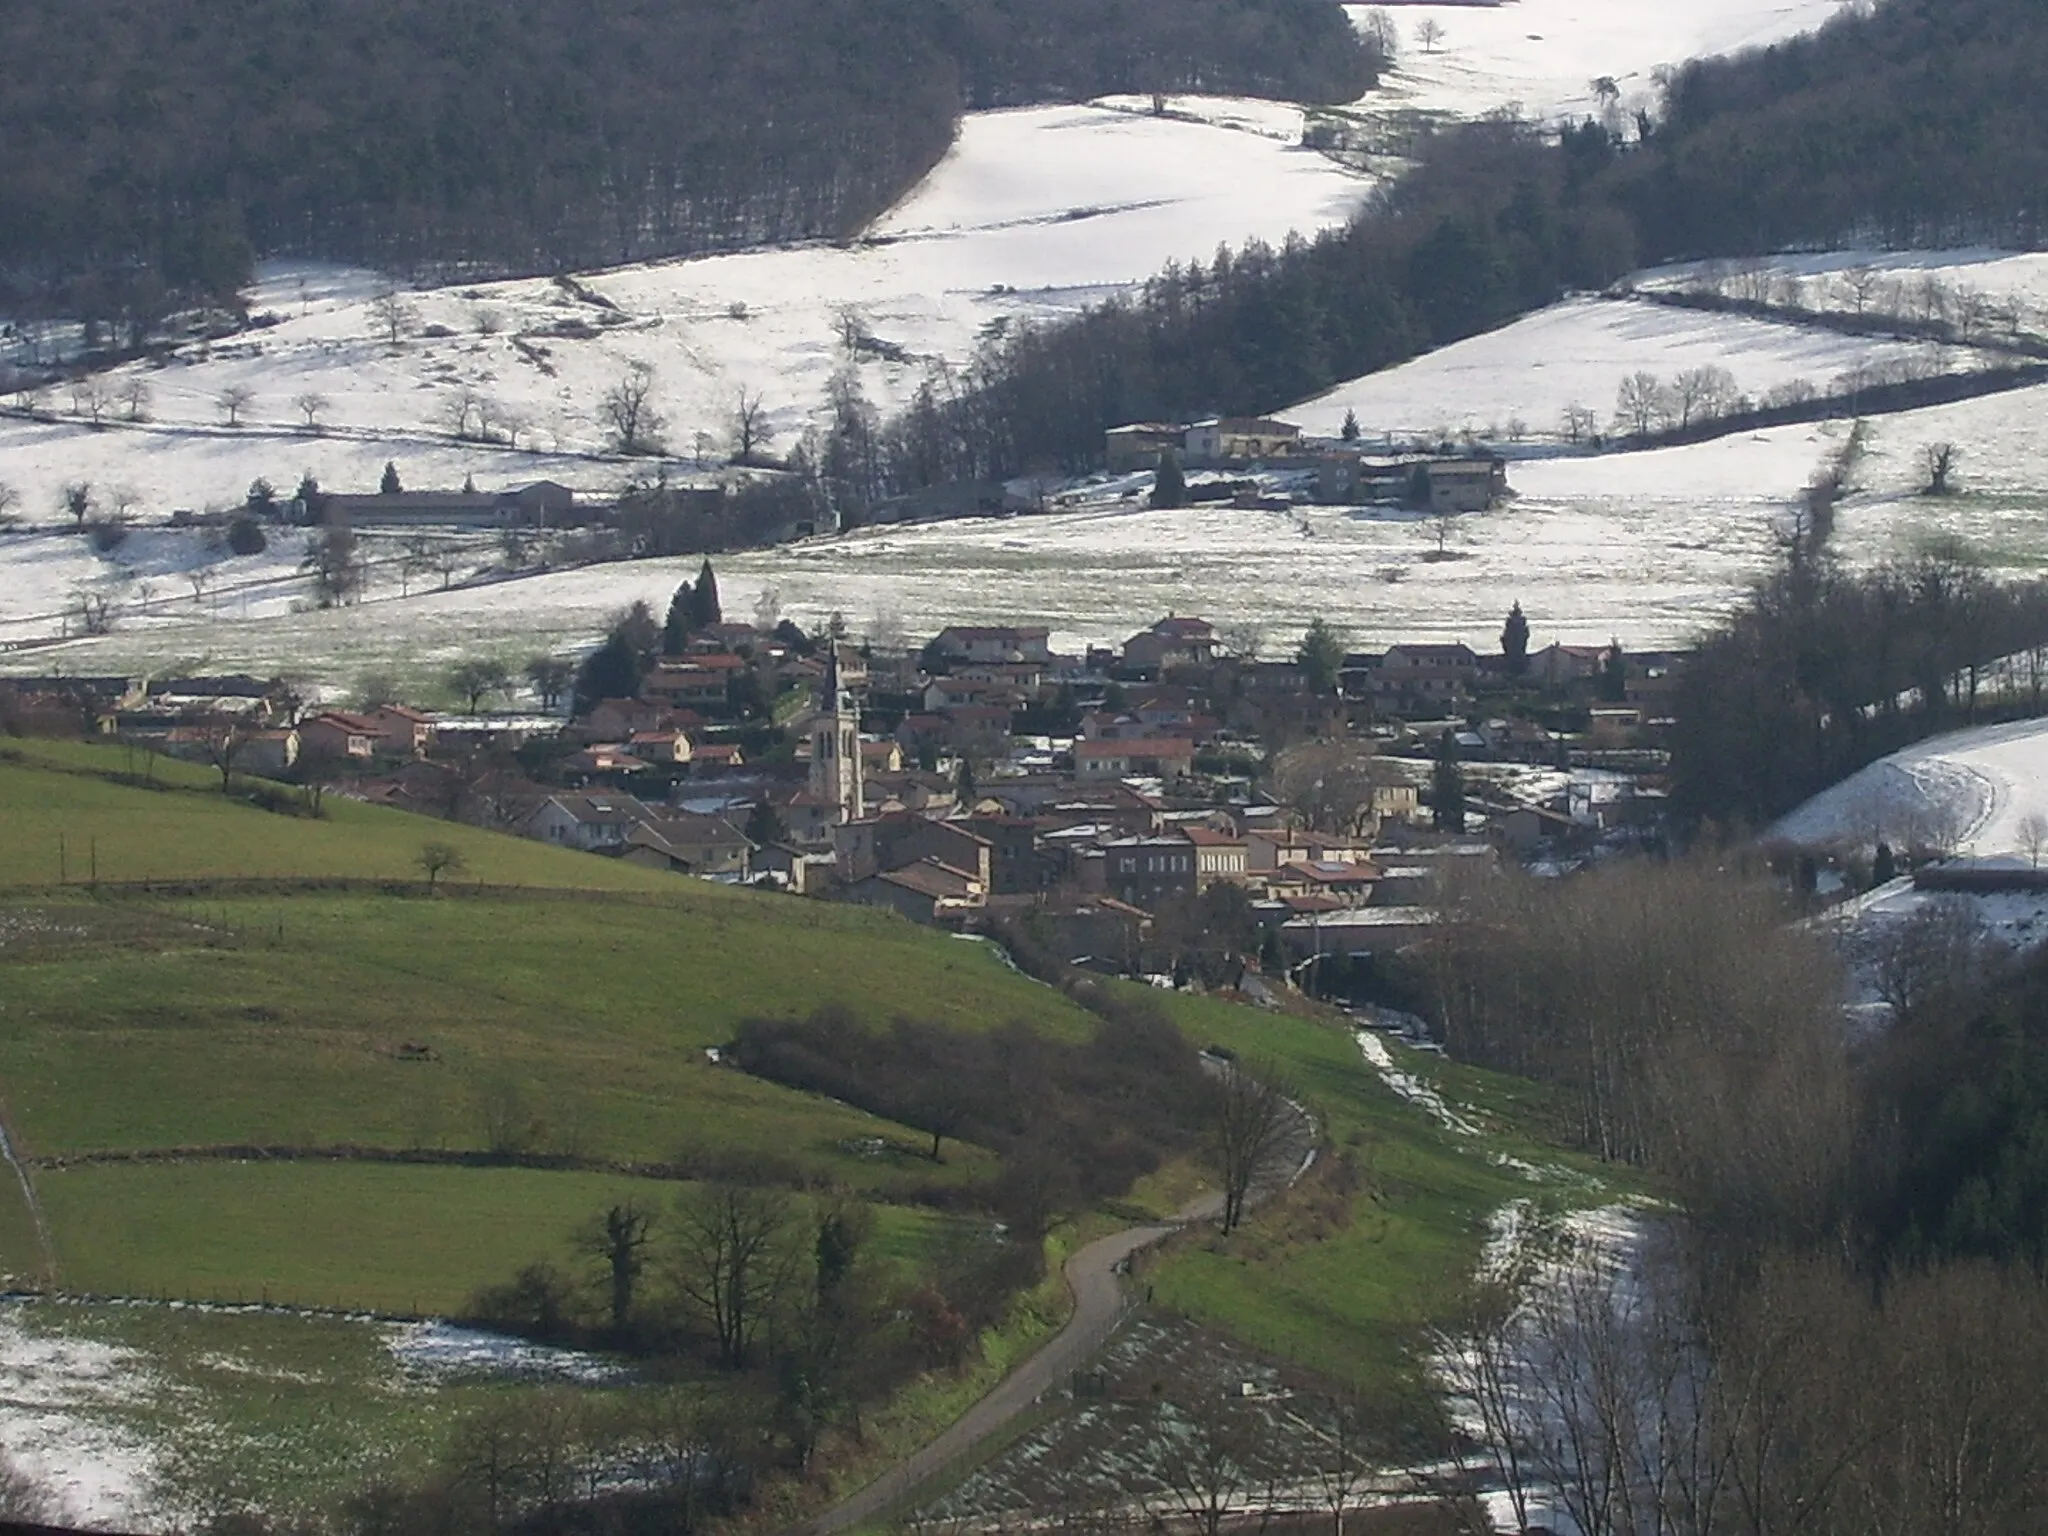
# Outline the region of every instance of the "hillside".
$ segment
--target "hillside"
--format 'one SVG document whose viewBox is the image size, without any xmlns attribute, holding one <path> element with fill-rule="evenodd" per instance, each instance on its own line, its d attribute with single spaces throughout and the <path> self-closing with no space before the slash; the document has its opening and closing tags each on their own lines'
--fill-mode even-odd
<svg viewBox="0 0 2048 1536">
<path fill-rule="evenodd" d="M 132 345 L 182 300 L 230 300 L 253 256 L 283 253 L 461 273 L 555 271 L 766 242 L 851 235 L 894 202 L 945 150 L 963 108 L 1075 99 L 1109 91 L 1202 89 L 1350 101 L 1371 83 L 1369 54 L 1331 0 L 1123 0 L 1115 5 L 974 0 L 856 5 L 843 0 L 684 1 L 652 7 L 623 0 L 443 4 L 412 0 L 275 5 L 256 0 L 37 0 L 0 11 L 0 52 L 14 67 L 0 122 L 10 153 L 0 172 L 0 295 L 25 311 L 81 318 Z"/>
<path fill-rule="evenodd" d="M 0 868 L 5 1014 L 0 1020 L 0 1088 L 17 1151 L 40 1170 L 58 1283 L 90 1289 L 345 1302 L 401 1310 L 458 1308 L 476 1285 L 505 1276 L 504 1259 L 552 1254 L 587 1207 L 630 1171 L 661 1164 L 660 1180 L 750 1166 L 801 1183 L 818 1177 L 888 1197 L 985 1175 L 989 1160 L 968 1152 L 939 1167 L 910 1152 L 917 1133 L 714 1066 L 704 1055 L 751 1015 L 797 1014 L 837 1001 L 881 1023 L 900 1013 L 969 1028 L 1022 1019 L 1061 1035 L 1086 1032 L 1087 1015 L 972 946 L 872 912 L 731 892 L 583 855 L 330 799 L 324 821 L 278 815 L 220 796 L 200 773 L 110 749 L 16 742 L 0 762 L 0 818 L 10 831 Z M 419 1227 L 420 1213 L 524 1182 L 537 1219 L 478 1244 L 472 1217 Z M 411 861 L 426 838 L 460 845 L 468 872 L 430 900 Z M 274 1229 L 231 1216 L 288 1190 L 297 1225 Z M 4 1265 L 23 1279 L 44 1269 L 14 1211 Z M 345 1158 L 251 1168 L 236 1160 L 253 1148 Z M 495 1161 L 590 1171 L 525 1173 L 459 1165 Z M 110 1225 L 110 1213 L 132 1207 L 153 1217 Z M 113 780 L 147 772 L 158 788 Z"/>
<path fill-rule="evenodd" d="M 959 398 L 899 418 L 884 437 L 894 489 L 981 463 L 1015 475 L 1041 459 L 1076 466 L 1093 461 L 1102 429 L 1121 422 L 1258 414 L 1507 323 L 1578 289 L 1605 288 L 1645 262 L 1762 255 L 1785 246 L 2032 244 L 2040 237 L 2034 191 L 2048 146 L 2048 120 L 2027 84 L 2048 54 L 2048 15 L 2024 0 L 1883 0 L 1868 11 L 1842 10 L 1816 32 L 1674 71 L 1656 96 L 1609 79 L 1599 112 L 1561 126 L 1504 112 L 1411 134 L 1409 174 L 1338 232 L 1167 269 L 1132 303 L 1103 305 L 1053 331 L 1011 341 Z"/>
</svg>

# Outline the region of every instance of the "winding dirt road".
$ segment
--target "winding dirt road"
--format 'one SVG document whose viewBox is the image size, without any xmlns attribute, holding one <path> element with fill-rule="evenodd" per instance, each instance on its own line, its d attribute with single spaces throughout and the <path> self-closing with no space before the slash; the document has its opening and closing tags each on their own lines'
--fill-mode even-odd
<svg viewBox="0 0 2048 1536">
<path fill-rule="evenodd" d="M 1216 1218 L 1222 1211 L 1221 1195 L 1211 1195 L 1184 1208 L 1172 1221 L 1124 1229 L 1086 1245 L 1067 1260 L 1063 1272 L 1074 1299 L 1073 1315 L 1062 1329 L 942 1433 L 855 1494 L 795 1531 L 815 1536 L 834 1536 L 871 1520 L 981 1444 L 1080 1368 L 1105 1342 L 1126 1309 L 1118 1271 L 1131 1257 L 1191 1224 Z"/>
<path fill-rule="evenodd" d="M 1119 1274 L 1128 1259 L 1188 1227 L 1221 1217 L 1223 1196 L 1214 1192 L 1183 1207 L 1172 1219 L 1122 1230 L 1088 1244 L 1068 1258 L 1063 1273 L 1074 1299 L 1074 1311 L 1064 1327 L 939 1435 L 853 1495 L 807 1523 L 793 1527 L 784 1536 L 835 1536 L 876 1518 L 990 1439 L 1047 1393 L 1061 1386 L 1103 1346 L 1127 1309 Z M 1294 1133 L 1278 1152 L 1273 1177 L 1254 1186 L 1248 1203 L 1257 1204 L 1297 1182 L 1314 1163 L 1318 1139 L 1315 1119 L 1302 1105 L 1288 1101 L 1296 1117 Z"/>
</svg>

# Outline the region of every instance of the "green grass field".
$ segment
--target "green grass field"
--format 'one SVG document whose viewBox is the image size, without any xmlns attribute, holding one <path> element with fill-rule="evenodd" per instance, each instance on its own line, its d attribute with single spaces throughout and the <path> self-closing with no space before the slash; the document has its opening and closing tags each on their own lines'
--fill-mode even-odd
<svg viewBox="0 0 2048 1536">
<path fill-rule="evenodd" d="M 423 1316 L 460 1314 L 478 1288 L 502 1283 L 525 1265 L 545 1261 L 596 1289 L 600 1272 L 574 1241 L 578 1230 L 614 1203 L 630 1201 L 653 1214 L 658 1230 L 688 1185 L 610 1175 L 514 1169 L 297 1162 L 199 1163 L 77 1167 L 47 1174 L 38 1182 L 65 1288 L 105 1295 L 270 1303 Z M 915 1265 L 945 1220 L 930 1210 L 883 1206 L 875 1211 L 874 1251 L 901 1265 Z"/>
<path fill-rule="evenodd" d="M 148 769 L 168 790 L 114 781 L 141 768 L 124 748 L 19 741 L 0 762 L 0 909 L 0 1103 L 22 1153 L 45 1162 L 100 1152 L 257 1146 L 512 1151 L 598 1163 L 777 1169 L 792 1179 L 837 1183 L 880 1199 L 987 1175 L 993 1159 L 961 1146 L 933 1165 L 913 1131 L 716 1066 L 707 1055 L 747 1017 L 843 1004 L 878 1022 L 902 1012 L 974 1029 L 1017 1018 L 1066 1035 L 1089 1029 L 1089 1018 L 1054 991 L 1022 979 L 993 953 L 875 911 L 731 890 L 330 798 L 325 821 L 278 815 L 211 791 L 208 773 L 159 761 Z M 251 1296 L 274 1279 L 297 1294 L 317 1274 L 332 1300 L 402 1311 L 459 1300 L 511 1257 L 491 1224 L 521 1229 L 517 1206 L 491 1189 L 567 1190 L 569 1176 L 506 1170 L 457 1185 L 476 1170 L 290 1167 L 289 1177 L 311 1181 L 289 1225 L 268 1224 L 251 1189 L 279 1172 L 195 1165 L 41 1168 L 65 1285 L 86 1289 Z M 442 1221 L 413 1221 L 396 1271 L 362 1235 L 379 1209 L 354 1174 L 467 1193 Z M 430 897 L 405 866 L 421 841 L 441 836 L 469 848 L 466 884 Z M 102 880 L 275 880 L 273 889 L 86 890 L 71 854 L 95 838 Z M 0 1246 L 10 1270 L 26 1276 L 33 1232 L 17 1195 L 0 1188 Z M 37 851 L 63 829 L 73 885 L 61 888 Z M 214 1228 L 248 1231 L 252 1248 L 201 1240 Z M 155 1213 L 143 1190 L 175 1191 L 175 1217 Z M 422 1195 L 390 1213 L 435 1205 Z"/>
<path fill-rule="evenodd" d="M 841 1003 L 874 1022 L 904 1013 L 975 1029 L 1018 1018 L 1066 1035 L 1092 1023 L 1056 990 L 1024 979 L 992 952 L 872 911 L 726 889 L 330 798 L 324 821 L 278 815 L 216 793 L 209 772 L 157 762 L 145 770 L 169 789 L 115 781 L 146 769 L 120 748 L 13 742 L 0 758 L 0 1109 L 35 1170 L 63 1286 L 93 1292 L 305 1302 L 408 1313 L 447 1310 L 538 1257 L 567 1263 L 570 1231 L 625 1190 L 671 1199 L 675 1184 L 626 1178 L 624 1164 L 773 1168 L 790 1179 L 851 1188 L 883 1203 L 883 1234 L 912 1263 L 929 1217 L 901 1202 L 926 1187 L 990 1174 L 988 1155 L 956 1146 L 935 1166 L 915 1132 L 721 1068 L 706 1055 L 745 1018 Z M 1530 1086 L 1427 1062 L 1457 1100 L 1480 1106 L 1488 1134 L 1460 1139 L 1388 1091 L 1338 1024 L 1156 993 L 1192 1038 L 1273 1065 L 1322 1118 L 1354 1184 L 1312 1183 L 1227 1242 L 1188 1240 L 1156 1267 L 1155 1296 L 1250 1343 L 1362 1382 L 1401 1383 L 1420 1328 L 1457 1298 L 1496 1208 L 1514 1198 L 1595 1199 L 1596 1174 L 1544 1148 L 1546 1104 Z M 318 1162 L 59 1162 L 97 1153 L 246 1146 L 505 1150 L 579 1160 L 585 1171 Z M 26 1276 L 37 1265 L 33 1227 L 17 1192 L 0 1187 L 0 1266 Z M 429 896 L 410 863 L 424 840 L 461 844 L 470 869 L 456 889 Z M 1179 1167 L 1126 1201 L 1129 1213 L 1171 1208 L 1200 1178 Z M 1514 1156 L 1563 1169 L 1563 1183 L 1540 1192 L 1502 1160 Z M 82 888 L 95 842 L 100 880 L 182 882 L 173 889 Z"/>
<path fill-rule="evenodd" d="M 1151 1276 L 1158 1301 L 1263 1349 L 1372 1390 L 1402 1392 L 1414 1387 L 1415 1347 L 1427 1327 L 1455 1306 L 1475 1268 L 1491 1214 L 1513 1199 L 1532 1199 L 1563 1207 L 1600 1203 L 1624 1192 L 1607 1171 L 1559 1153 L 1540 1139 L 1548 1111 L 1542 1093 L 1530 1084 L 1404 1052 L 1403 1066 L 1426 1074 L 1486 1131 L 1476 1139 L 1456 1135 L 1397 1098 L 1366 1065 L 1347 1027 L 1185 997 L 1167 1001 L 1192 1037 L 1232 1049 L 1247 1063 L 1269 1064 L 1324 1120 L 1332 1155 L 1347 1159 L 1357 1174 L 1356 1189 L 1340 1198 L 1309 1187 L 1228 1239 L 1191 1242 L 1175 1248 Z M 1500 1159 L 1539 1162 L 1554 1175 L 1537 1185 Z"/>
<path fill-rule="evenodd" d="M 462 881 L 522 886 L 667 893 L 679 882 L 659 872 L 328 796 L 321 820 L 270 813 L 219 793 L 219 777 L 209 769 L 118 746 L 16 739 L 0 745 L 0 814 L 8 833 L 0 842 L 0 888 L 85 884 L 94 873 L 104 882 L 237 879 L 337 879 L 420 882 L 414 861 L 426 841 L 450 842 L 464 854 Z M 114 781 L 116 775 L 154 782 L 155 788 Z"/>
</svg>

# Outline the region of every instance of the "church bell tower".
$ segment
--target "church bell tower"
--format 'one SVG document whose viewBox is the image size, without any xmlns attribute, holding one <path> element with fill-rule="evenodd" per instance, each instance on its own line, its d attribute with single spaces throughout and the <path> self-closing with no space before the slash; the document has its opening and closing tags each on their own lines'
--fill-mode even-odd
<svg viewBox="0 0 2048 1536">
<path fill-rule="evenodd" d="M 815 796 L 838 807 L 838 820 L 842 823 L 865 819 L 863 759 L 860 751 L 858 706 L 841 679 L 837 642 L 828 640 L 828 653 L 819 712 L 811 732 L 810 789 Z"/>
</svg>

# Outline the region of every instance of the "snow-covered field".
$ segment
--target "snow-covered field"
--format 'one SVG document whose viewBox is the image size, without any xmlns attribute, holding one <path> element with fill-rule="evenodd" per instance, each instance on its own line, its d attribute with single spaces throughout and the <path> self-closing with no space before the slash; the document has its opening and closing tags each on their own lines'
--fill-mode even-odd
<svg viewBox="0 0 2048 1536">
<path fill-rule="evenodd" d="M 1828 394 L 1845 374 L 1914 375 L 1966 371 L 1981 361 L 1969 353 L 1927 344 L 1845 336 L 1826 331 L 1632 301 L 1586 297 L 1571 299 L 1502 328 L 1347 383 L 1281 414 L 1315 434 L 1336 435 L 1348 410 L 1355 413 L 1367 442 L 1385 436 L 1442 440 L 1469 430 L 1493 444 L 1560 437 L 1567 407 L 1589 409 L 1599 432 L 1613 431 L 1619 387 L 1630 375 L 1646 371 L 1668 384 L 1679 373 L 1707 367 L 1726 368 L 1741 393 L 1760 399 L 1777 387 L 1801 380 Z"/>
<path fill-rule="evenodd" d="M 1299 111 L 1266 103 L 1176 98 L 1167 117 L 1085 105 L 973 114 L 942 164 L 861 242 L 752 252 L 620 269 L 586 278 L 580 291 L 542 279 L 408 294 L 417 322 L 395 350 L 376 335 L 374 275 L 326 269 L 268 268 L 255 305 L 277 323 L 209 347 L 189 347 L 165 368 L 140 365 L 107 376 L 113 394 L 138 377 L 150 386 L 149 423 L 130 425 L 125 403 L 107 409 L 105 429 L 0 421 L 0 480 L 14 484 L 31 514 L 45 517 L 67 481 L 130 490 L 145 513 L 236 502 L 258 474 L 287 490 L 309 471 L 331 490 L 372 490 L 386 458 L 397 460 L 407 486 L 453 488 L 471 473 L 485 489 L 544 477 L 595 490 L 616 488 L 632 466 L 595 457 L 608 447 L 599 402 L 635 362 L 654 369 L 654 397 L 671 454 L 723 456 L 740 392 L 756 394 L 785 445 L 813 418 L 830 377 L 852 359 L 847 336 L 870 339 L 859 355 L 864 386 L 883 407 L 907 399 L 934 360 L 962 364 L 990 328 L 1067 311 L 1215 247 L 1343 223 L 1364 199 L 1372 182 L 1299 145 Z M 449 412 L 466 390 L 489 407 L 496 436 L 516 427 L 521 453 L 455 441 Z M 218 400 L 232 387 L 253 392 L 239 428 L 226 427 Z M 315 433 L 299 401 L 319 395 Z M 68 390 L 49 403 L 68 412 Z"/>
<path fill-rule="evenodd" d="M 1632 650 L 1684 643 L 1729 608 L 1773 555 L 1789 507 L 1812 473 L 1842 445 L 1846 422 L 1784 428 L 1647 453 L 1525 459 L 1509 466 L 1518 499 L 1500 510 L 1457 519 L 1441 561 L 1434 524 L 1413 514 L 1312 508 L 1280 513 L 1212 506 L 1154 513 L 1104 487 L 1096 505 L 1038 516 L 880 529 L 718 559 L 722 587 L 736 612 L 771 588 L 790 617 L 814 627 L 838 611 L 858 635 L 885 629 L 926 636 L 947 622 L 1048 622 L 1066 645 L 1118 641 L 1169 611 L 1198 612 L 1227 627 L 1258 626 L 1269 655 L 1289 650 L 1312 617 L 1323 616 L 1360 648 L 1406 639 L 1458 639 L 1491 650 L 1510 602 L 1521 601 L 1541 643 L 1621 641 Z M 661 606 L 695 560 L 619 564 L 403 599 L 388 572 L 363 607 L 339 612 L 290 612 L 305 600 L 290 581 L 194 603 L 176 574 L 159 574 L 157 611 L 104 637 L 8 658 L 0 670 L 159 670 L 188 663 L 293 673 L 340 688 L 371 669 L 437 674 L 452 660 L 487 650 L 515 657 L 593 643 L 619 609 L 637 598 Z M 1957 537 L 1978 548 L 1990 570 L 2031 571 L 2048 558 L 2048 468 L 2033 429 L 2048 393 L 2037 389 L 1875 420 L 1854 495 L 1841 508 L 1835 545 L 1854 565 L 1910 556 L 1934 538 Z M 0 560 L 37 552 L 38 590 L 57 601 L 101 564 L 78 539 L 0 539 Z M 1962 443 L 1963 496 L 1918 497 L 1921 446 L 1938 438 Z M 250 564 L 287 576 L 297 557 L 285 549 Z M 151 568 L 168 572 L 180 558 L 174 542 Z"/>
<path fill-rule="evenodd" d="M 1837 312 L 1921 313 L 1928 293 L 1975 294 L 1999 304 L 2022 306 L 2021 319 L 2037 327 L 2048 301 L 2048 254 L 2006 252 L 1990 248 L 1895 252 L 1871 250 L 1781 254 L 1759 259 L 1686 263 L 1649 270 L 1631 281 L 1642 291 L 1718 290 L 1731 296 Z"/>
<path fill-rule="evenodd" d="M 1518 0 L 1495 6 L 1403 4 L 1386 9 L 1399 35 L 1398 69 L 1365 105 L 1372 111 L 1408 110 L 1471 118 L 1512 107 L 1537 120 L 1600 115 L 1603 106 L 1593 82 L 1611 78 L 1625 107 L 1653 98 L 1657 69 L 1686 60 L 1780 41 L 1826 23 L 1851 0 Z M 1350 4 L 1346 9 L 1361 24 L 1372 6 Z M 1441 31 L 1436 41 L 1426 45 L 1422 29 L 1432 24 Z"/>
</svg>

